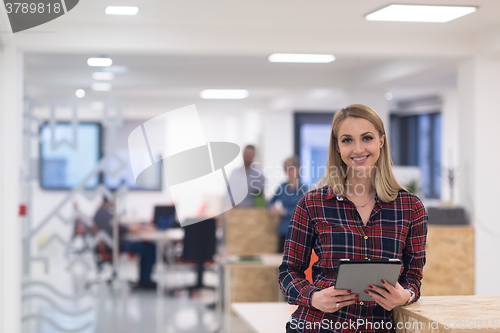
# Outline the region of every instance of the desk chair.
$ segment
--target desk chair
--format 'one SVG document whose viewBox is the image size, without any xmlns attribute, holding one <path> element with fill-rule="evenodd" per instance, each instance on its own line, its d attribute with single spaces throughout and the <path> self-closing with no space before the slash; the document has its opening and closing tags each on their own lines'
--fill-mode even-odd
<svg viewBox="0 0 500 333">
<path fill-rule="evenodd" d="M 69 242 L 68 248 L 69 248 L 68 252 L 71 254 L 75 254 L 80 255 L 89 252 L 91 249 L 89 242 L 89 238 L 92 238 L 92 233 L 91 228 L 85 225 L 81 218 L 75 218 L 74 224 L 73 233 Z M 80 239 L 82 244 L 81 246 L 77 248 L 76 245 L 78 239 Z"/>
<path fill-rule="evenodd" d="M 75 254 L 80 255 L 91 251 L 91 247 L 88 240 L 93 238 L 93 234 L 91 226 L 87 226 L 87 225 L 84 221 L 83 217 L 77 215 L 73 222 L 73 232 L 68 246 L 70 254 Z M 75 245 L 77 238 L 81 240 L 82 245 L 78 248 Z M 75 201 L 74 206 L 73 212 L 78 214 L 78 205 Z"/>
<path fill-rule="evenodd" d="M 312 268 L 313 264 L 317 262 L 318 260 L 319 259 L 314 250 L 310 252 L 312 253 L 311 254 L 309 266 L 306 270 L 305 273 L 306 278 L 312 285 L 314 282 L 312 274 Z"/>
<path fill-rule="evenodd" d="M 205 263 L 210 262 L 214 262 L 214 257 L 216 253 L 216 221 L 213 217 L 212 218 L 196 223 L 184 227 L 185 232 L 182 255 L 178 262 L 185 263 L 194 263 L 196 267 L 196 271 L 197 277 L 195 285 L 177 289 L 171 290 L 173 292 L 180 290 L 188 290 L 191 298 L 194 291 L 200 289 L 208 289 L 215 290 L 216 288 L 212 286 L 207 286 L 203 284 L 203 274 L 205 270 Z"/>
<path fill-rule="evenodd" d="M 167 230 L 165 229 L 180 227 L 180 225 L 176 217 L 176 213 L 175 206 L 155 206 L 154 208 L 153 223 L 158 230 Z M 165 263 L 172 264 L 170 255 L 163 253 L 163 258 L 162 258 Z"/>
<path fill-rule="evenodd" d="M 93 249 L 93 253 L 94 259 L 96 265 L 97 273 L 98 278 L 96 280 L 86 281 L 85 288 L 90 288 L 90 286 L 104 282 L 109 286 L 115 281 L 119 280 L 118 279 L 117 271 L 113 266 L 113 260 L 112 249 L 107 245 L 105 241 L 99 240 L 95 245 Z M 101 279 L 100 277 L 106 265 L 110 265 L 112 269 L 112 275 L 106 279 Z M 96 237 L 99 231 L 97 227 L 93 224 L 92 229 L 93 236 Z M 131 258 L 135 257 L 135 254 L 128 253 L 128 256 Z M 131 281 L 125 281 L 130 285 L 135 284 Z"/>
</svg>

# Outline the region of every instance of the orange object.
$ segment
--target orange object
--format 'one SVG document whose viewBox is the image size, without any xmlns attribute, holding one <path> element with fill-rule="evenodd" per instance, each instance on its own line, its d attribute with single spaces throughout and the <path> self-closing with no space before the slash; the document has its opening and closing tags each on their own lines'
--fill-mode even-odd
<svg viewBox="0 0 500 333">
<path fill-rule="evenodd" d="M 312 272 L 312 265 L 318 261 L 318 257 L 314 251 L 315 250 L 312 250 L 311 255 L 309 267 L 306 269 L 305 274 L 307 280 L 311 283 L 313 283 Z"/>
</svg>

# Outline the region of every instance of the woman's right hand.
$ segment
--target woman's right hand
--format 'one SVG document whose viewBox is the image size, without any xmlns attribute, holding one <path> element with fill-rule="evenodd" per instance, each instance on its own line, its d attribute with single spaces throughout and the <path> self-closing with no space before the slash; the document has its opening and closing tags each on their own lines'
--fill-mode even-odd
<svg viewBox="0 0 500 333">
<path fill-rule="evenodd" d="M 358 294 L 352 294 L 350 290 L 340 289 L 336 290 L 334 286 L 327 288 L 317 291 L 312 294 L 311 303 L 313 307 L 323 312 L 330 313 L 338 311 L 340 308 L 354 304 L 359 296 Z"/>
</svg>

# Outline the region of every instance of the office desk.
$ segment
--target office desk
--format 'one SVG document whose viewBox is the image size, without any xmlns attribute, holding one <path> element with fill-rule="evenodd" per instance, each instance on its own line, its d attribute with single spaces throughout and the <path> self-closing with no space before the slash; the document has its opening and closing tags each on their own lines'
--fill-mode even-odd
<svg viewBox="0 0 500 333">
<path fill-rule="evenodd" d="M 236 315 L 241 319 L 256 333 L 276 333 L 285 332 L 285 326 L 291 315 L 298 306 L 282 302 L 270 302 L 268 303 L 233 303 L 232 308 Z"/>
<path fill-rule="evenodd" d="M 231 332 L 230 328 L 229 317 L 232 310 L 232 304 L 236 302 L 260 302 L 254 304 L 261 304 L 261 302 L 277 302 L 283 299 L 278 283 L 278 268 L 282 260 L 282 254 L 264 254 L 256 257 L 259 257 L 259 261 L 245 261 L 237 260 L 239 256 L 228 256 L 223 258 L 223 278 L 224 284 L 223 288 L 224 302 L 224 311 L 225 319 L 224 326 L 227 332 Z"/>
<path fill-rule="evenodd" d="M 237 260 L 238 256 L 231 256 L 224 258 L 223 268 L 225 285 L 224 286 L 225 304 L 230 304 L 234 302 L 275 302 L 280 300 L 282 296 L 278 283 L 278 268 L 282 261 L 282 254 L 263 254 L 256 257 L 259 261 L 245 261 Z M 229 306 L 225 308 L 228 311 Z"/>
<path fill-rule="evenodd" d="M 144 232 L 139 235 L 142 240 L 147 241 L 157 242 L 170 241 L 182 241 L 184 237 L 184 229 L 180 228 L 171 228 L 173 229 L 162 230 L 164 231 L 157 230 L 159 231 Z"/>
<path fill-rule="evenodd" d="M 166 248 L 167 252 L 167 257 L 170 263 L 174 262 L 173 251 L 173 243 L 184 240 L 184 229 L 180 228 L 173 228 L 162 231 L 156 231 L 140 233 L 139 236 L 141 240 L 146 241 L 152 242 L 156 243 L 156 269 L 158 273 L 158 277 L 157 288 L 158 296 L 162 296 L 166 288 L 164 279 L 166 271 L 163 259 L 163 254 Z"/>
<path fill-rule="evenodd" d="M 402 333 L 408 333 L 412 332 L 419 333 L 437 333 L 494 332 L 500 332 L 500 295 L 496 296 L 463 295 L 459 296 L 422 296 L 419 301 L 406 307 L 400 307 L 394 310 L 394 325 L 397 327 L 398 322 L 406 326 L 396 331 Z"/>
<path fill-rule="evenodd" d="M 398 333 L 459 333 L 474 332 L 491 333 L 500 332 L 500 295 L 492 296 L 466 295 L 468 296 L 422 296 L 419 301 L 409 306 L 399 307 L 394 310 L 394 321 L 393 325 Z M 283 332 L 285 324 L 296 307 L 282 302 L 272 303 L 233 303 L 232 308 L 236 315 L 251 327 L 255 333 L 268 333 Z"/>
</svg>

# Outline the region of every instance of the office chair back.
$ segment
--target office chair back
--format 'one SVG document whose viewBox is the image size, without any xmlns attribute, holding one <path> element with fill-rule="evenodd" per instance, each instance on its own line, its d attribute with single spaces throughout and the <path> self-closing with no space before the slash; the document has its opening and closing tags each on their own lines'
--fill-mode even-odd
<svg viewBox="0 0 500 333">
<path fill-rule="evenodd" d="M 216 221 L 213 217 L 212 218 L 196 223 L 184 227 L 185 233 L 183 244 L 183 249 L 182 258 L 185 260 L 191 260 L 197 262 L 204 262 L 213 259 L 216 252 Z"/>
</svg>

